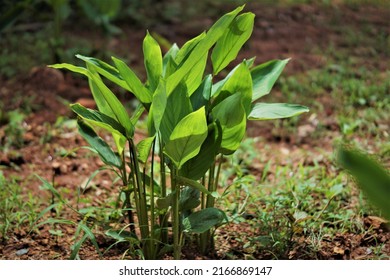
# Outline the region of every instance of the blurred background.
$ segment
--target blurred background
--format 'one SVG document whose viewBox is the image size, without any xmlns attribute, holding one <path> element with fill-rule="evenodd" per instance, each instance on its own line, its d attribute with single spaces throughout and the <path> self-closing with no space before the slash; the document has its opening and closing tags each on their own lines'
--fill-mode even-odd
<svg viewBox="0 0 390 280">
<path fill-rule="evenodd" d="M 33 222 L 37 210 L 46 207 L 49 200 L 39 201 L 42 191 L 34 173 L 47 178 L 54 174 L 58 188 L 66 195 L 74 194 L 73 190 L 101 166 L 88 155 L 75 153 L 74 149 L 83 143 L 78 135 L 74 118 L 68 107 L 70 102 L 79 102 L 92 109 L 95 105 L 85 79 L 78 75 L 49 68 L 50 64 L 62 62 L 83 65 L 74 55 L 93 56 L 109 63 L 113 55 L 126 61 L 141 78 L 145 77 L 142 49 L 142 42 L 147 30 L 158 40 L 164 53 L 174 41 L 180 45 L 210 27 L 216 19 L 239 5 L 246 3 L 246 10 L 256 14 L 254 31 L 236 61 L 220 74 L 220 79 L 240 60 L 256 56 L 256 65 L 272 59 L 291 58 L 273 90 L 263 101 L 301 104 L 310 107 L 310 113 L 286 120 L 250 123 L 247 133 L 249 137 L 232 159 L 232 167 L 226 177 L 253 175 L 249 181 L 243 180 L 232 188 L 238 197 L 253 196 L 248 203 L 254 205 L 253 232 L 244 238 L 241 231 L 244 227 L 227 230 L 228 240 L 238 232 L 243 239 L 234 242 L 241 252 L 249 240 L 251 249 L 258 248 L 245 254 L 258 258 L 389 258 L 390 246 L 390 234 L 381 227 L 382 222 L 371 218 L 375 210 L 363 201 L 361 194 L 340 170 L 334 160 L 334 146 L 343 141 L 372 155 L 388 169 L 390 164 L 390 0 L 257 0 L 250 1 L 226 0 L 0 0 L 0 183 L 8 188 L 0 188 L 0 212 L 9 214 L 0 217 L 0 232 L 4 239 L 19 233 L 11 231 L 28 220 L 19 218 L 28 216 Z M 112 199 L 107 176 L 94 181 L 99 188 L 88 203 L 97 204 Z M 304 212 L 313 216 L 322 215 L 320 220 L 296 219 L 292 222 L 286 218 L 285 209 L 297 209 L 291 215 Z M 130 111 L 134 106 L 131 95 L 108 83 Z M 54 251 L 47 243 L 37 254 L 45 258 Z M 16 257 L 13 253 L 0 244 L 6 258 Z M 232 212 L 238 207 L 235 203 L 226 201 Z M 49 238 L 62 238 L 59 233 L 51 232 Z M 268 236 L 267 239 L 257 239 L 253 236 Z M 259 187 L 255 193 L 249 185 Z M 257 205 L 264 205 L 263 213 Z M 267 247 L 268 251 L 256 250 Z"/>
</svg>

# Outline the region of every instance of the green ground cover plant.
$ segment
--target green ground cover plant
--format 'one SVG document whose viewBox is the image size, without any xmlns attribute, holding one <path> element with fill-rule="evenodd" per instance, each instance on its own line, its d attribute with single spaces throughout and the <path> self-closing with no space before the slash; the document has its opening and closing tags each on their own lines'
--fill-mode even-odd
<svg viewBox="0 0 390 280">
<path fill-rule="evenodd" d="M 64 63 L 51 66 L 55 68 L 63 68 L 86 75 L 98 110 L 91 110 L 79 104 L 72 104 L 71 108 L 78 116 L 79 131 L 106 165 L 119 175 L 122 183 L 121 195 L 124 211 L 127 215 L 129 232 L 137 243 L 144 259 L 155 259 L 164 252 L 173 251 L 174 259 L 180 259 L 182 247 L 188 235 L 195 235 L 199 250 L 203 253 L 213 249 L 214 229 L 228 220 L 224 211 L 215 207 L 215 202 L 220 196 L 216 187 L 226 184 L 219 181 L 223 159 L 237 151 L 245 134 L 247 121 L 276 119 L 292 117 L 308 111 L 307 107 L 293 104 L 257 102 L 261 97 L 268 94 L 289 60 L 275 60 L 254 66 L 254 58 L 244 60 L 231 70 L 224 79 L 215 82 L 217 75 L 235 59 L 239 51 L 251 35 L 254 21 L 254 13 L 240 13 L 245 7 L 241 6 L 220 18 L 209 30 L 190 40 L 180 48 L 175 43 L 164 56 L 156 40 L 148 32 L 143 42 L 144 62 L 148 79 L 144 84 L 131 69 L 120 59 L 113 57 L 114 66 L 90 57 L 76 56 L 87 63 L 85 68 Z M 137 109 L 129 115 L 125 108 L 114 94 L 104 83 L 102 77 L 108 79 L 134 95 L 140 103 Z M 142 114 L 147 114 L 148 136 L 137 143 L 134 139 L 135 127 Z M 101 128 L 111 133 L 115 143 L 114 149 L 96 133 L 96 128 Z M 212 74 L 204 74 L 210 53 Z"/>
</svg>

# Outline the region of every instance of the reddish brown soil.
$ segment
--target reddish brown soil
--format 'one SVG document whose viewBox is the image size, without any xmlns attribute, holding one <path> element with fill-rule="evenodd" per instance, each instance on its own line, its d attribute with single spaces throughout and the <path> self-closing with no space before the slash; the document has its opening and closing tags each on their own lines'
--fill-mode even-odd
<svg viewBox="0 0 390 280">
<path fill-rule="evenodd" d="M 0 99 L 5 103 L 6 111 L 18 108 L 27 100 L 31 101 L 32 112 L 24 122 L 28 132 L 23 135 L 23 147 L 6 154 L 0 153 L 0 164 L 6 177 L 17 176 L 24 188 L 38 197 L 43 197 L 46 204 L 40 206 L 42 210 L 51 203 L 50 192 L 38 188 L 41 184 L 32 174 L 37 174 L 55 184 L 69 200 L 72 205 L 76 205 L 75 193 L 80 184 L 102 165 L 98 159 L 87 155 L 88 151 L 81 149 L 76 151 L 73 156 L 64 158 L 59 153 L 60 149 L 70 150 L 86 144 L 81 137 L 72 130 L 64 130 L 47 138 L 54 124 L 59 116 L 74 117 L 63 101 L 73 102 L 77 101 L 94 106 L 87 83 L 74 75 L 43 67 L 38 67 L 31 70 L 29 75 L 8 80 L 0 78 Z M 255 12 L 257 16 L 254 33 L 240 60 L 256 55 L 259 62 L 277 58 L 291 57 L 293 59 L 286 69 L 286 73 L 295 73 L 323 67 L 327 64 L 327 58 L 322 50 L 333 44 L 337 48 L 345 48 L 340 44 L 343 33 L 331 28 L 331 21 L 338 21 L 344 25 L 351 25 L 357 28 L 365 22 L 389 31 L 388 12 L 384 9 L 365 7 L 355 10 L 344 7 L 334 8 L 322 8 L 304 5 L 281 8 L 257 5 L 248 5 L 247 9 Z M 29 234 L 29 229 L 22 227 L 14 231 L 7 240 L 0 243 L 0 259 L 65 259 L 69 257 L 76 226 L 56 226 L 64 232 L 64 237 L 55 237 L 47 231 L 54 226 L 44 225 Z M 317 257 L 321 259 L 364 259 L 370 257 L 369 246 L 380 239 L 390 253 L 389 232 L 374 220 L 367 218 L 366 223 L 367 228 L 375 225 L 375 234 L 370 236 L 339 235 L 336 239 L 321 241 L 322 245 Z M 131 65 L 137 69 L 142 69 L 141 43 L 145 32 L 128 26 L 122 26 L 126 36 L 111 39 L 107 42 L 93 32 L 67 31 L 69 36 L 81 36 L 89 38 L 97 48 L 107 44 L 114 53 L 132 52 Z M 271 125 L 253 125 L 247 133 L 251 136 L 260 135 L 278 151 L 290 150 L 293 156 L 297 144 L 313 150 L 319 146 L 331 152 L 331 142 L 312 143 L 308 138 L 298 139 L 291 136 L 288 142 L 273 137 Z M 238 241 L 238 235 L 246 230 L 245 224 L 222 227 L 216 244 L 218 252 L 207 258 L 228 259 L 227 252 L 239 258 L 245 258 L 244 242 Z M 169 39 L 180 44 L 207 28 L 212 20 L 202 19 L 194 24 L 190 23 L 174 26 L 159 26 L 157 32 Z M 111 185 L 112 174 L 104 170 L 94 180 L 95 186 L 82 195 L 91 197 L 95 206 L 101 205 L 111 196 L 117 193 L 117 187 Z M 303 237 L 286 255 L 291 259 L 304 259 L 307 242 Z M 100 258 L 92 245 L 88 242 L 79 252 L 81 259 L 95 259 Z M 120 259 L 128 248 L 118 245 L 104 255 L 103 259 Z M 388 57 L 383 53 L 384 59 L 369 62 L 368 67 L 384 70 L 388 67 Z M 112 245 L 112 240 L 98 232 L 97 239 L 102 251 Z M 71 211 L 64 208 L 61 217 L 77 221 L 78 217 Z M 195 259 L 200 257 L 189 249 L 184 249 L 184 258 Z M 251 252 L 250 255 L 259 258 L 273 258 L 266 252 Z M 17 255 L 20 249 L 28 249 L 28 253 Z M 0 138 L 5 137 L 3 127 L 0 125 Z M 319 52 L 313 52 L 311 48 L 318 48 Z M 322 100 L 331 104 L 332 100 Z"/>
</svg>

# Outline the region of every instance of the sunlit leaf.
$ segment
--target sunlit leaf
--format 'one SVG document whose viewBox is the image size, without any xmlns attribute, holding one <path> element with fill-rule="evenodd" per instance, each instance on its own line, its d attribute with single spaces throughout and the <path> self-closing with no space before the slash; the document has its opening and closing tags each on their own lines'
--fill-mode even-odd
<svg viewBox="0 0 390 280">
<path fill-rule="evenodd" d="M 257 66 L 251 70 L 251 74 L 253 82 L 253 94 L 252 101 L 254 101 L 265 95 L 269 94 L 273 86 L 278 78 L 282 72 L 286 64 L 288 63 L 289 59 L 283 60 L 272 60 Z"/>
<path fill-rule="evenodd" d="M 143 42 L 143 46 L 144 60 L 145 67 L 147 74 L 150 91 L 153 92 L 157 87 L 161 76 L 163 71 L 163 65 L 161 49 L 159 45 L 155 39 L 148 32 Z"/>
<path fill-rule="evenodd" d="M 113 60 L 120 74 L 123 79 L 127 83 L 128 87 L 133 94 L 137 97 L 137 99 L 147 107 L 151 103 L 152 99 L 152 95 L 150 91 L 145 87 L 133 71 L 122 61 L 114 57 L 112 57 Z"/>
<path fill-rule="evenodd" d="M 215 46 L 211 55 L 211 58 L 214 70 L 213 73 L 215 75 L 225 68 L 228 64 L 236 58 L 238 53 L 243 45 L 249 38 L 252 32 L 254 23 L 254 17 L 255 17 L 253 13 L 246 13 L 240 15 L 236 17 L 229 27 L 227 31 L 217 42 Z"/>
<path fill-rule="evenodd" d="M 309 111 L 307 107 L 301 105 L 282 103 L 256 103 L 253 107 L 248 117 L 249 120 L 267 120 L 285 118 L 296 116 Z"/>
<path fill-rule="evenodd" d="M 178 169 L 187 161 L 198 154 L 201 146 L 203 142 L 207 136 L 207 123 L 205 113 L 205 108 L 203 107 L 198 110 L 190 114 L 185 117 L 177 124 L 172 133 L 170 137 L 168 142 L 165 147 L 165 154 L 171 159 Z"/>
</svg>

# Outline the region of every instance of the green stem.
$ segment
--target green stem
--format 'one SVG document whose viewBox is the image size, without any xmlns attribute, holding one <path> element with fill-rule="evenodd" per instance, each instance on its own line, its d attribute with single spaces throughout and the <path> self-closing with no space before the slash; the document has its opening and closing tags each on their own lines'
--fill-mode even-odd
<svg viewBox="0 0 390 280">
<path fill-rule="evenodd" d="M 156 142 L 155 138 L 152 145 L 152 153 L 151 164 L 150 185 L 150 189 L 151 195 L 150 193 L 151 199 L 150 198 L 151 217 L 151 236 L 152 242 L 154 242 L 155 232 L 155 202 L 154 183 L 154 162 L 155 144 L 155 140 Z M 156 247 L 154 244 L 153 249 L 153 255 L 155 255 Z"/>
<path fill-rule="evenodd" d="M 163 198 L 167 196 L 166 178 L 165 163 L 165 159 L 163 151 L 163 145 L 161 139 L 161 137 L 159 137 L 160 149 L 159 148 L 160 166 L 160 170 L 161 180 L 160 184 L 161 188 L 161 197 Z M 167 227 L 168 229 L 167 217 L 167 213 L 159 215 L 159 219 L 161 228 L 161 241 L 164 245 L 168 243 L 168 232 Z"/>
<path fill-rule="evenodd" d="M 132 206 L 130 198 L 130 192 L 128 189 L 129 179 L 128 181 L 126 167 L 125 151 L 123 151 L 121 157 L 122 155 L 122 166 L 121 173 L 122 183 L 126 190 L 124 191 L 125 195 L 125 207 L 129 210 L 125 211 L 127 212 L 130 230 L 130 232 L 136 235 L 134 217 L 134 215 L 132 211 Z"/>
<path fill-rule="evenodd" d="M 145 187 L 143 182 L 141 182 L 141 177 L 136 148 L 132 139 L 129 139 L 129 145 L 131 161 L 132 161 L 133 171 L 135 178 L 135 187 L 138 191 L 139 209 L 138 216 L 141 234 L 141 239 L 143 240 L 145 247 L 144 253 L 147 260 L 153 256 L 152 252 L 153 246 L 151 246 L 152 242 L 150 237 L 148 217 L 148 213 Z"/>
<path fill-rule="evenodd" d="M 171 186 L 173 195 L 172 210 L 172 220 L 173 240 L 174 258 L 175 260 L 179 260 L 181 255 L 180 238 L 180 226 L 179 207 L 180 191 L 180 187 L 177 183 L 176 177 L 177 175 L 177 171 L 175 167 L 172 167 L 171 172 Z"/>
</svg>

